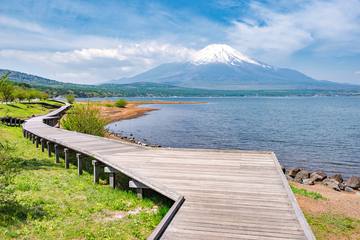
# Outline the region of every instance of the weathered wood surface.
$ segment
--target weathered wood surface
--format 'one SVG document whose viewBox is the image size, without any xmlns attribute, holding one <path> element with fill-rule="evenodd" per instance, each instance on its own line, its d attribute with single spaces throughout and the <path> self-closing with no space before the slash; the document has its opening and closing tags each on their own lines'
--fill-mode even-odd
<svg viewBox="0 0 360 240">
<path fill-rule="evenodd" d="M 43 123 L 44 116 L 28 120 L 23 126 L 25 130 L 39 137 L 93 158 L 125 174 L 131 178 L 164 195 L 176 201 L 183 197 L 185 201 L 177 206 L 177 212 L 171 221 L 165 220 L 169 223 L 160 239 L 308 239 L 315 239 L 294 197 L 282 172 L 275 155 L 271 152 L 253 152 L 247 151 L 150 148 L 51 127 Z M 47 116 L 55 116 L 64 110 L 60 109 Z"/>
</svg>

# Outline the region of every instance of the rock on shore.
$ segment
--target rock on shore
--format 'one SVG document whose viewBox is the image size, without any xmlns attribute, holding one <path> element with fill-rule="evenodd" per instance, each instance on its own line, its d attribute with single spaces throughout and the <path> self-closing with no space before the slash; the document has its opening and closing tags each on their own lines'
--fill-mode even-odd
<svg viewBox="0 0 360 240">
<path fill-rule="evenodd" d="M 313 185 L 319 183 L 324 185 L 336 191 L 356 192 L 360 191 L 360 177 L 356 176 L 351 177 L 345 181 L 341 174 L 336 174 L 329 177 L 325 172 L 321 171 L 317 171 L 311 172 L 305 169 L 299 168 L 293 168 L 287 169 L 283 168 L 283 172 L 284 172 L 288 180 L 297 182 L 302 184 L 309 185 Z"/>
</svg>

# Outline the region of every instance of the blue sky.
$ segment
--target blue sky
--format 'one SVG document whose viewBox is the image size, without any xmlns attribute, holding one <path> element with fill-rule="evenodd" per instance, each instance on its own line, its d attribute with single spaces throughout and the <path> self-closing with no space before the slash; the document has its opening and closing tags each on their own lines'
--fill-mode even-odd
<svg viewBox="0 0 360 240">
<path fill-rule="evenodd" d="M 0 0 L 0 68 L 12 69 L 67 82 L 86 83 L 96 83 L 133 75 L 163 63 L 188 60 L 194 52 L 212 43 L 225 43 L 250 56 L 259 60 L 278 67 L 287 67 L 299 70 L 317 79 L 360 84 L 360 0 L 333 0 L 323 1 L 319 0 L 269 1 L 199 0 L 119 1 L 112 0 L 96 1 L 57 0 L 50 1 L 40 0 L 14 1 Z"/>
</svg>

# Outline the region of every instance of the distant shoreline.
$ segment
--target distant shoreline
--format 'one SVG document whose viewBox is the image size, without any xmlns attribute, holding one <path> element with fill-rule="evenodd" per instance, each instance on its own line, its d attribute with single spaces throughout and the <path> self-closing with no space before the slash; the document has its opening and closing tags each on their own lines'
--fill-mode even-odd
<svg viewBox="0 0 360 240">
<path fill-rule="evenodd" d="M 108 124 L 119 121 L 131 119 L 143 116 L 144 115 L 149 112 L 159 110 L 158 108 L 145 107 L 141 107 L 141 105 L 146 105 L 155 104 L 164 105 L 193 104 L 207 104 L 207 102 L 182 101 L 171 101 L 149 100 L 143 100 L 139 101 L 129 101 L 126 106 L 127 107 L 122 108 L 114 107 L 109 107 L 105 104 L 113 104 L 113 101 L 104 101 L 100 102 L 101 106 L 100 107 L 100 112 L 101 116 L 105 119 Z"/>
<path fill-rule="evenodd" d="M 113 106 L 110 107 L 105 105 L 113 105 L 116 101 L 105 100 L 107 101 L 92 102 L 97 104 L 100 111 L 100 115 L 104 118 L 107 123 L 108 124 L 124 120 L 134 119 L 145 115 L 149 112 L 156 111 L 160 108 L 145 107 L 140 106 L 142 105 L 148 105 L 152 104 L 167 105 L 192 104 L 207 104 L 207 102 L 187 101 L 172 101 L 150 100 L 132 101 L 128 101 L 126 107 L 122 108 L 117 107 Z M 129 142 L 136 144 L 139 144 L 139 141 L 134 138 L 130 138 L 113 133 L 108 131 L 105 137 L 112 139 Z M 85 101 L 80 101 L 80 103 L 85 103 Z"/>
</svg>

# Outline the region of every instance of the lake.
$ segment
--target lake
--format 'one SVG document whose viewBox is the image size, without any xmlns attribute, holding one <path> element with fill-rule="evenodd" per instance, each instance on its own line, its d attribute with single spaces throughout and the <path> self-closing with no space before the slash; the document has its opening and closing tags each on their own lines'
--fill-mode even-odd
<svg viewBox="0 0 360 240">
<path fill-rule="evenodd" d="M 204 101 L 208 104 L 180 105 L 150 105 L 161 110 L 151 112 L 142 117 L 136 119 L 126 120 L 108 125 L 108 129 L 113 132 L 128 136 L 132 134 L 137 139 L 143 142 L 160 145 L 164 147 L 207 148 L 217 148 L 251 150 L 269 150 L 275 152 L 280 162 L 286 167 L 302 167 L 313 170 L 323 169 L 328 173 L 341 173 L 347 176 L 360 174 L 360 97 L 241 97 L 239 98 L 161 98 L 161 100 L 192 101 Z"/>
</svg>

